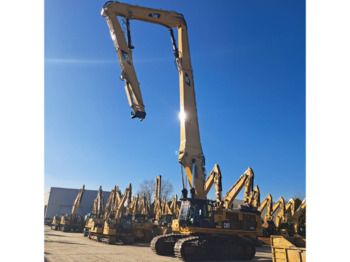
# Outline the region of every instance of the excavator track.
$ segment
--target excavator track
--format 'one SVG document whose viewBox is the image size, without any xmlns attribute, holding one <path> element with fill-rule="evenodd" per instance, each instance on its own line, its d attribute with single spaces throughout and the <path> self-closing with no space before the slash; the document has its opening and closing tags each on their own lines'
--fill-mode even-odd
<svg viewBox="0 0 350 262">
<path fill-rule="evenodd" d="M 173 256 L 174 254 L 174 246 L 177 241 L 182 238 L 187 237 L 187 235 L 179 234 L 166 234 L 168 235 L 163 235 L 157 236 L 153 238 L 150 244 L 152 251 L 159 255 L 168 256 Z"/>
<path fill-rule="evenodd" d="M 235 261 L 250 260 L 254 258 L 255 254 L 255 248 L 251 241 L 243 237 L 233 236 L 212 235 L 210 236 L 191 236 L 180 239 L 175 243 L 174 249 L 174 253 L 176 257 L 184 261 Z"/>
</svg>

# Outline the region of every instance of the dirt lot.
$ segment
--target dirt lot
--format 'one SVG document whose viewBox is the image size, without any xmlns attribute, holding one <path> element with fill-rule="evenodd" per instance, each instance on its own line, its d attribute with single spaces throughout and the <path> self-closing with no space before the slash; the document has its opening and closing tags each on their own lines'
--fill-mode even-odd
<svg viewBox="0 0 350 262">
<path fill-rule="evenodd" d="M 148 244 L 136 243 L 133 245 L 110 245 L 94 241 L 84 237 L 82 233 L 75 233 L 63 232 L 51 230 L 49 226 L 45 226 L 45 248 L 44 246 L 45 254 L 45 261 L 51 262 L 62 261 L 66 262 L 87 261 L 118 261 L 125 262 L 138 261 L 142 262 L 165 261 L 181 261 L 174 257 L 170 257 L 158 256 L 152 252 Z M 272 262 L 271 254 L 271 250 L 269 246 L 264 246 L 257 249 L 256 257 L 251 261 Z"/>
</svg>

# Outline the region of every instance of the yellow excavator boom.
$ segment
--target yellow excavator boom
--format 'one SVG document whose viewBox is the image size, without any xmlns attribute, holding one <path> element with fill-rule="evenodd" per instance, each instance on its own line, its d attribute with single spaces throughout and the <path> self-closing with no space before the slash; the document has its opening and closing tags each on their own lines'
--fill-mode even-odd
<svg viewBox="0 0 350 262">
<path fill-rule="evenodd" d="M 179 211 L 179 207 L 177 203 L 177 200 L 178 198 L 176 194 L 175 195 L 170 206 L 170 208 L 173 215 L 174 213 L 175 217 L 178 217 Z"/>
<path fill-rule="evenodd" d="M 85 191 L 85 185 L 83 185 L 81 189 L 80 189 L 78 194 L 76 198 L 72 207 L 72 211 L 71 218 L 74 219 L 76 215 L 77 210 L 79 207 L 81 203 L 83 196 L 83 195 Z"/>
<path fill-rule="evenodd" d="M 244 199 L 244 203 L 248 203 L 252 189 L 254 178 L 254 173 L 252 169 L 248 168 L 240 177 L 233 186 L 229 189 L 224 198 L 224 208 L 229 209 L 233 203 L 234 200 L 244 186 L 245 186 Z"/>
<path fill-rule="evenodd" d="M 141 120 L 145 118 L 146 114 L 141 92 L 134 67 L 133 61 L 131 40 L 130 33 L 130 20 L 139 20 L 164 26 L 169 30 L 172 41 L 174 53 L 179 72 L 180 92 L 180 138 L 179 161 L 184 168 L 192 191 L 198 199 L 206 199 L 206 195 L 204 191 L 205 169 L 205 160 L 200 141 L 199 129 L 194 87 L 193 74 L 191 63 L 187 32 L 187 26 L 183 15 L 177 12 L 160 10 L 125 4 L 117 2 L 107 2 L 104 6 L 101 13 L 106 19 L 110 32 L 118 57 L 121 68 L 121 78 L 125 83 L 125 88 L 129 104 L 133 111 L 133 118 L 137 117 Z M 127 42 L 123 31 L 117 17 L 123 17 L 125 21 L 127 30 L 128 42 Z M 178 47 L 177 47 L 172 27 L 178 29 Z"/>
<path fill-rule="evenodd" d="M 123 213 L 124 208 L 124 204 L 126 201 L 129 195 L 130 190 L 131 188 L 131 184 L 129 184 L 129 187 L 125 189 L 124 195 L 123 196 L 119 202 L 118 205 L 117 209 L 115 214 L 116 224 L 119 224 L 120 219 Z"/>
<path fill-rule="evenodd" d="M 92 214 L 95 215 L 96 215 L 97 218 L 101 218 L 104 212 L 104 204 L 103 195 L 102 186 L 100 186 L 98 190 L 98 192 L 96 198 L 94 199 L 93 206 Z"/>
<path fill-rule="evenodd" d="M 288 212 L 290 210 L 292 218 L 294 216 L 295 210 L 295 201 L 292 197 L 289 202 L 286 204 L 285 208 L 285 212 Z"/>
<path fill-rule="evenodd" d="M 278 201 L 275 205 L 273 209 L 273 215 L 276 211 L 275 206 L 278 205 L 279 209 L 279 211 L 277 215 L 276 216 L 275 222 L 276 228 L 279 228 L 281 223 L 283 223 L 287 222 L 286 216 L 286 212 L 285 207 L 286 206 L 285 201 L 283 197 L 280 197 Z"/>
<path fill-rule="evenodd" d="M 260 191 L 258 186 L 257 184 L 254 188 L 252 194 L 251 192 L 251 196 L 249 200 L 249 205 L 254 206 L 252 207 L 258 208 L 260 205 Z"/>
<path fill-rule="evenodd" d="M 106 220 L 110 217 L 111 213 L 113 213 L 114 208 L 114 204 L 116 200 L 116 193 L 118 189 L 116 186 L 111 190 L 111 191 L 106 205 L 104 214 L 103 219 Z"/>
<path fill-rule="evenodd" d="M 300 217 L 305 210 L 306 208 L 306 198 L 305 198 L 300 205 L 296 211 L 295 211 L 292 219 L 294 228 L 294 233 L 297 237 L 299 235 L 298 231 L 299 225 L 299 221 Z"/>
<path fill-rule="evenodd" d="M 267 207 L 267 211 L 264 217 L 264 221 L 272 220 L 272 211 L 273 205 L 272 198 L 271 194 L 268 194 L 266 198 L 264 200 L 260 205 L 258 208 L 258 210 L 261 214 L 266 207 Z"/>
<path fill-rule="evenodd" d="M 221 203 L 222 199 L 222 178 L 220 169 L 218 164 L 215 164 L 213 169 L 207 177 L 206 181 L 205 182 L 205 187 L 204 191 L 206 195 L 207 195 L 211 188 L 213 184 L 215 184 L 216 200 L 219 203 Z"/>
</svg>

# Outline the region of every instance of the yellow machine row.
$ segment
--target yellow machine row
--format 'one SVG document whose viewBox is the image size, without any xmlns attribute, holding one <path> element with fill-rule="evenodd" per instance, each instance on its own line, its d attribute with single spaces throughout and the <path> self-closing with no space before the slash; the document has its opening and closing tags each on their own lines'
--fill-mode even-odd
<svg viewBox="0 0 350 262">
<path fill-rule="evenodd" d="M 183 260 L 249 260 L 255 257 L 255 247 L 262 244 L 256 237 L 271 235 L 274 261 L 278 261 L 277 249 L 284 246 L 277 243 L 286 243 L 285 238 L 293 243 L 293 237 L 301 240 L 299 219 L 306 207 L 305 199 L 296 211 L 294 199 L 286 203 L 282 196 L 274 204 L 270 193 L 261 204 L 259 186 L 254 186 L 254 172 L 250 167 L 243 173 L 222 198 L 222 176 L 219 165 L 215 164 L 213 170 L 207 175 L 203 150 L 201 145 L 193 75 L 186 22 L 183 15 L 176 12 L 149 8 L 110 1 L 103 6 L 101 14 L 106 20 L 121 68 L 121 78 L 124 82 L 127 98 L 132 111 L 132 118 L 145 119 L 146 114 L 140 87 L 134 66 L 131 38 L 131 21 L 136 20 L 163 26 L 169 32 L 179 76 L 180 106 L 180 144 L 178 161 L 181 167 L 183 187 L 180 204 L 176 194 L 171 202 L 161 198 L 161 176 L 156 176 L 153 217 L 150 216 L 149 204 L 145 196 L 137 194 L 132 198 L 131 183 L 122 195 L 118 187 L 114 187 L 105 206 L 101 186 L 94 202 L 92 214 L 85 221 L 84 236 L 111 244 L 121 241 L 130 244 L 137 240 L 151 242 L 151 249 L 158 255 L 170 256 L 174 255 Z M 84 185 L 77 197 L 70 216 L 53 218 L 52 228 L 56 230 L 63 221 L 65 228 L 72 228 L 77 222 L 76 211 L 80 204 L 84 189 Z M 237 196 L 244 187 L 244 203 L 237 207 L 233 205 Z M 209 200 L 206 195 L 215 184 L 215 200 Z M 122 19 L 126 26 L 126 37 L 118 19 Z M 267 211 L 263 220 L 261 214 L 266 207 Z M 273 234 L 282 234 L 284 239 L 278 238 Z M 174 34 L 174 29 L 178 31 L 177 42 Z M 287 212 L 292 212 L 288 220 Z"/>
</svg>

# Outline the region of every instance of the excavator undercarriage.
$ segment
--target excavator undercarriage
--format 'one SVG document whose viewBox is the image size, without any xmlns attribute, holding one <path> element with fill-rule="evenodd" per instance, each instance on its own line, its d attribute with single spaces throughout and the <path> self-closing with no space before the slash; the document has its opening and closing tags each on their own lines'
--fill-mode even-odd
<svg viewBox="0 0 350 262">
<path fill-rule="evenodd" d="M 185 260 L 191 260 L 195 259 L 200 261 L 207 260 L 248 260 L 253 258 L 255 254 L 255 238 L 259 233 L 260 212 L 255 211 L 249 212 L 243 212 L 240 210 L 224 210 L 216 211 L 215 203 L 209 200 L 190 199 L 182 199 L 179 218 L 174 220 L 172 224 L 172 230 L 174 233 L 155 237 L 151 242 L 151 249 L 156 253 L 160 255 L 169 256 L 174 255 L 179 258 Z"/>
</svg>

